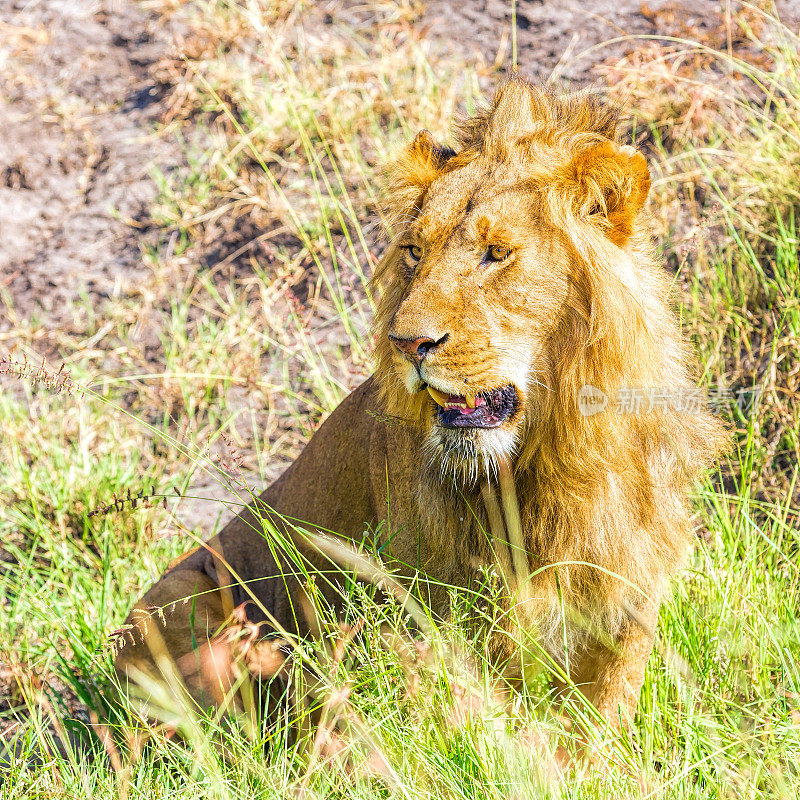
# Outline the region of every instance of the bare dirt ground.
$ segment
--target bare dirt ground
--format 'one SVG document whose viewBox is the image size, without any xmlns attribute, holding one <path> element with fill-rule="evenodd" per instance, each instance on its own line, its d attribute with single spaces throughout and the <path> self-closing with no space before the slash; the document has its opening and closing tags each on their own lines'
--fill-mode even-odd
<svg viewBox="0 0 800 800">
<path fill-rule="evenodd" d="M 591 66 L 601 60 L 630 48 L 630 42 L 614 42 L 600 45 L 622 36 L 653 33 L 653 26 L 642 11 L 642 3 L 637 0 L 593 0 L 586 2 L 575 0 L 519 0 L 516 10 L 518 65 L 524 74 L 539 79 L 547 79 L 554 72 L 562 78 L 582 84 L 592 81 Z M 510 61 L 512 46 L 510 32 L 511 3 L 504 0 L 476 0 L 459 3 L 452 0 L 432 0 L 427 7 L 426 18 L 431 23 L 430 35 L 450 43 L 450 47 L 474 52 L 491 64 L 498 60 L 502 63 Z M 657 0 L 652 5 L 657 8 L 664 5 L 663 0 Z"/>
<path fill-rule="evenodd" d="M 154 160 L 166 165 L 181 158 L 174 144 L 153 135 L 153 126 L 159 115 L 159 88 L 149 76 L 149 67 L 167 51 L 171 33 L 135 4 L 113 0 L 7 0 L 0 5 L 2 82 L 0 96 L 0 285 L 8 295 L 15 316 L 24 319 L 36 316 L 54 327 L 71 325 L 72 302 L 84 295 L 93 306 L 103 298 L 122 291 L 142 273 L 141 248 L 153 235 L 148 229 L 148 208 L 157 190 L 148 172 Z M 10 313 L 0 324 L 7 331 L 14 323 Z"/>
<path fill-rule="evenodd" d="M 0 287 L 7 299 L 0 326 L 8 342 L 15 320 L 40 319 L 53 328 L 69 327 L 75 313 L 74 302 L 84 297 L 91 307 L 109 296 L 122 293 L 143 274 L 142 249 L 156 242 L 158 234 L 149 223 L 148 207 L 158 190 L 150 174 L 154 162 L 166 170 L 179 166 L 183 158 L 177 142 L 154 134 L 154 126 L 163 114 L 162 93 L 152 68 L 169 50 L 176 32 L 175 23 L 126 0 L 4 0 L 0 4 L 0 231 Z M 702 31 L 719 25 L 719 4 L 713 0 L 686 0 L 679 2 L 628 0 L 519 0 L 516 10 L 518 62 L 524 73 L 542 79 L 552 74 L 579 84 L 595 80 L 591 66 L 631 47 L 624 35 L 680 35 L 682 28 Z M 511 63 L 511 3 L 506 0 L 430 0 L 417 26 L 436 46 L 453 50 L 466 60 L 481 59 L 489 65 Z M 800 10 L 789 0 L 778 4 L 785 17 L 800 16 Z"/>
<path fill-rule="evenodd" d="M 724 36 L 725 2 L 716 0 L 517 0 L 516 14 L 518 65 L 523 73 L 535 79 L 544 80 L 554 77 L 580 86 L 597 80 L 592 66 L 611 58 L 618 58 L 633 47 L 632 37 L 672 36 L 702 39 L 707 36 Z M 429 0 L 424 21 L 429 27 L 428 35 L 465 55 L 470 51 L 490 64 L 497 62 L 505 65 L 510 60 L 512 47 L 510 34 L 511 4 L 510 0 Z M 776 9 L 784 23 L 794 25 L 800 17 L 800 5 L 794 0 L 777 0 Z"/>
</svg>

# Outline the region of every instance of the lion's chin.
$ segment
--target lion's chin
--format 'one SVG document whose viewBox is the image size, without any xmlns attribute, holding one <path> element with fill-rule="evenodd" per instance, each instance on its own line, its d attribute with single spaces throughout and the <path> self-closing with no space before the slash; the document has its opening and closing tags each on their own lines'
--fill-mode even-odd
<svg viewBox="0 0 800 800">
<path fill-rule="evenodd" d="M 457 428 L 445 427 L 435 422 L 425 440 L 425 447 L 428 469 L 441 480 L 453 480 L 458 483 L 473 484 L 482 479 L 489 480 L 496 478 L 499 465 L 503 461 L 511 458 L 515 451 L 517 426 L 504 426 L 487 429 L 475 428 Z"/>
</svg>

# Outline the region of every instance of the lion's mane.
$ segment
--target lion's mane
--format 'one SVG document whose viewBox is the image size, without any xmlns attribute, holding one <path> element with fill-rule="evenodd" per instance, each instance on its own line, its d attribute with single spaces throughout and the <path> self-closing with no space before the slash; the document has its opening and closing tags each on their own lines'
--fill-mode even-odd
<svg viewBox="0 0 800 800">
<path fill-rule="evenodd" d="M 726 439 L 722 424 L 704 407 L 681 411 L 668 404 L 638 413 L 614 413 L 613 400 L 633 388 L 691 399 L 696 391 L 691 355 L 669 301 L 671 277 L 654 261 L 650 222 L 642 207 L 651 182 L 644 157 L 618 142 L 616 111 L 590 93 L 559 97 L 514 76 L 499 88 L 489 106 L 457 125 L 455 149 L 438 146 L 425 131 L 389 167 L 386 197 L 387 214 L 395 233 L 425 209 L 428 190 L 439 177 L 452 173 L 479 157 L 498 165 L 513 155 L 524 166 L 520 191 L 531 192 L 547 229 L 558 230 L 572 253 L 569 300 L 561 307 L 549 345 L 550 390 L 530 395 L 527 421 L 510 459 L 530 564 L 567 565 L 537 577 L 541 597 L 563 593 L 580 612 L 613 632 L 629 607 L 648 595 L 658 602 L 665 578 L 683 559 L 691 530 L 687 492 L 700 473 L 717 456 Z M 397 377 L 388 332 L 408 288 L 398 266 L 399 250 L 391 243 L 373 279 L 380 294 L 374 327 L 377 378 L 387 411 L 425 429 L 431 415 L 424 393 L 410 394 Z M 430 479 L 430 528 L 447 528 L 447 516 L 462 512 L 446 498 L 448 490 Z M 611 407 L 594 415 L 583 414 L 579 404 L 582 387 L 594 387 L 611 400 Z M 558 637 L 556 614 L 549 624 L 544 613 L 543 634 Z"/>
</svg>

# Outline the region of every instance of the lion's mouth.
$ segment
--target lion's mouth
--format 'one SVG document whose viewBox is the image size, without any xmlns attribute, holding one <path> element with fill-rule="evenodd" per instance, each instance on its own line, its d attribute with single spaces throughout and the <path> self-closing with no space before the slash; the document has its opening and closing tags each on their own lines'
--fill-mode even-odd
<svg viewBox="0 0 800 800">
<path fill-rule="evenodd" d="M 449 428 L 491 428 L 498 427 L 516 411 L 519 403 L 517 390 L 512 386 L 507 386 L 470 396 L 445 394 L 429 386 L 426 387 L 437 406 L 438 420 L 441 426 Z"/>
</svg>

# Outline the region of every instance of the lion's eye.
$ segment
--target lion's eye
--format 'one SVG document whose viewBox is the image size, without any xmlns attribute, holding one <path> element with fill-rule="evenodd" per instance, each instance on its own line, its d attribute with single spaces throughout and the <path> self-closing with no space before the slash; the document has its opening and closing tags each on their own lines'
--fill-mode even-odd
<svg viewBox="0 0 800 800">
<path fill-rule="evenodd" d="M 421 260 L 423 253 L 423 251 L 421 247 L 414 245 L 409 245 L 407 249 L 413 261 L 417 262 Z"/>
<path fill-rule="evenodd" d="M 505 260 L 511 254 L 511 250 L 509 248 L 499 245 L 490 246 L 485 255 L 485 261 L 499 262 Z"/>
</svg>

